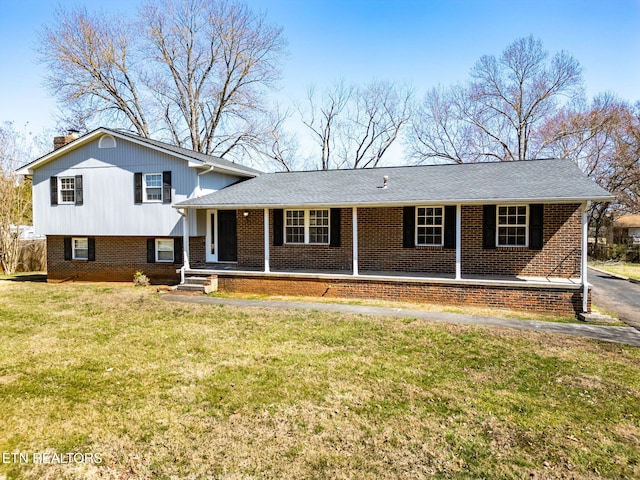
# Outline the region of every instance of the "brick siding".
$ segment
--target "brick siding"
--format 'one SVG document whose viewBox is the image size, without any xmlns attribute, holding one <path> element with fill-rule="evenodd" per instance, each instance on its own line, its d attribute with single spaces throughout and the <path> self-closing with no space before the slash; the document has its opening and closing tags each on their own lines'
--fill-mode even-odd
<svg viewBox="0 0 640 480">
<path fill-rule="evenodd" d="M 327 245 L 299 244 L 284 244 L 280 246 L 273 246 L 273 210 L 270 211 L 270 267 L 275 270 L 309 270 L 350 271 L 352 267 L 352 215 L 351 208 L 341 209 L 340 247 L 334 247 Z"/>
<path fill-rule="evenodd" d="M 403 248 L 403 210 L 401 206 L 397 208 L 358 208 L 358 235 L 359 271 L 396 272 L 451 273 L 455 273 L 455 249 L 445 249 L 441 247 L 423 247 Z"/>
<path fill-rule="evenodd" d="M 573 287 L 548 288 L 516 285 L 512 286 L 490 286 L 484 285 L 439 283 L 426 281 L 420 282 L 386 281 L 359 278 L 349 279 L 328 279 L 283 277 L 276 274 L 265 276 L 243 276 L 218 274 L 218 289 L 223 292 L 242 292 L 246 293 L 292 295 L 337 298 L 365 298 L 447 305 L 504 308 L 530 312 L 569 316 L 573 316 L 582 311 L 582 291 Z M 588 303 L 590 311 L 590 293 Z"/>
<path fill-rule="evenodd" d="M 74 260 L 64 260 L 64 236 L 47 236 L 47 270 L 48 280 L 118 281 L 133 281 L 133 277 L 136 271 L 141 271 L 147 275 L 153 283 L 175 283 L 179 281 L 179 275 L 175 271 L 182 266 L 171 263 L 147 263 L 147 237 L 95 237 L 96 261 Z M 175 251 L 176 255 L 182 254 Z"/>
<path fill-rule="evenodd" d="M 578 277 L 580 273 L 581 241 L 581 204 L 550 204 L 544 206 L 543 250 L 516 247 L 506 248 L 499 247 L 493 250 L 487 250 L 482 248 L 482 237 L 483 227 L 482 222 L 483 206 L 462 206 L 462 274 L 517 275 L 539 277 L 556 277 L 565 278 Z"/>
</svg>

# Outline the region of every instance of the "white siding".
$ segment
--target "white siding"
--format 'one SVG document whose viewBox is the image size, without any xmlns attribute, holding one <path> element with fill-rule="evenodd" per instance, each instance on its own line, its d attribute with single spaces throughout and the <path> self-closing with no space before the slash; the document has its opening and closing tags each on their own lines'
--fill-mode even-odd
<svg viewBox="0 0 640 480">
<path fill-rule="evenodd" d="M 196 188 L 199 169 L 188 167 L 188 162 L 118 138 L 116 148 L 98 149 L 98 138 L 88 144 L 75 149 L 35 170 L 33 180 L 34 223 L 37 234 L 52 235 L 177 236 L 182 234 L 182 223 L 180 214 L 170 204 L 152 203 L 134 204 L 134 172 L 153 173 L 172 172 L 172 204 L 193 197 Z M 83 175 L 83 205 L 50 205 L 50 176 L 70 176 Z M 205 179 L 208 186 L 222 188 L 238 180 L 233 176 L 218 174 L 214 171 L 201 176 L 201 182 Z"/>
</svg>

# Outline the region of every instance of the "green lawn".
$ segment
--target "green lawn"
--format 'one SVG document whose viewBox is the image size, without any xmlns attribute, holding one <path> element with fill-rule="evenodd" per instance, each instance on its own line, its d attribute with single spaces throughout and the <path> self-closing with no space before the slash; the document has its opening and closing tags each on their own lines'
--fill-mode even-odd
<svg viewBox="0 0 640 480">
<path fill-rule="evenodd" d="M 594 261 L 589 263 L 589 265 L 614 274 L 620 275 L 640 281 L 640 264 L 623 262 L 603 261 Z"/>
<path fill-rule="evenodd" d="M 413 478 L 545 478 L 640 478 L 640 349 L 556 335 L 310 311 L 286 311 L 178 304 L 161 301 L 154 289 L 109 285 L 48 284 L 0 280 L 0 453 L 71 453 L 98 454 L 103 463 L 38 464 L 2 461 L 0 478 L 114 478 L 344 479 Z"/>
</svg>

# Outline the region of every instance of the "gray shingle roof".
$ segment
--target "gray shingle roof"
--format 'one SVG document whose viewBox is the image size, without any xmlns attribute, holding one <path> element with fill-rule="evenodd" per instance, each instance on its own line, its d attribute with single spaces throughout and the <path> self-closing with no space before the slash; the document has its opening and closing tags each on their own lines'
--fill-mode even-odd
<svg viewBox="0 0 640 480">
<path fill-rule="evenodd" d="M 601 201 L 613 199 L 609 193 L 597 185 L 580 170 L 572 161 L 564 159 L 547 160 L 380 168 L 368 169 L 277 173 L 269 173 L 241 182 L 204 196 L 180 202 L 176 206 L 224 208 L 276 207 L 281 206 L 326 206 L 407 205 L 423 203 L 440 203 L 445 204 L 462 203 L 580 201 L 589 200 Z M 388 187 L 383 189 L 383 176 L 388 176 Z"/>
</svg>

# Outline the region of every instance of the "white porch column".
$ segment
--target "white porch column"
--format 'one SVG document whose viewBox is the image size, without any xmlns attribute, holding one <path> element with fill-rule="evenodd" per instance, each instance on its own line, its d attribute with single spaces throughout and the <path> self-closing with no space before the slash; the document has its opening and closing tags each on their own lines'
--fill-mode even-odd
<svg viewBox="0 0 640 480">
<path fill-rule="evenodd" d="M 588 201 L 583 204 L 582 225 L 582 246 L 581 269 L 581 279 L 583 290 L 583 298 L 582 309 L 583 313 L 587 313 L 588 305 L 588 289 L 587 270 L 588 248 L 588 210 L 592 202 Z"/>
<path fill-rule="evenodd" d="M 359 275 L 358 256 L 358 224 L 357 207 L 352 207 L 352 246 L 353 250 L 352 255 L 353 271 L 353 275 L 355 276 Z"/>
<path fill-rule="evenodd" d="M 183 215 L 183 269 L 190 269 L 189 250 L 189 230 L 190 224 L 189 219 L 190 209 L 186 208 Z"/>
<path fill-rule="evenodd" d="M 455 277 L 456 281 L 461 279 L 461 204 L 457 204 L 456 207 L 456 256 Z"/>
<path fill-rule="evenodd" d="M 264 272 L 269 274 L 270 270 L 270 260 L 269 237 L 269 209 L 265 207 L 264 212 Z"/>
</svg>

